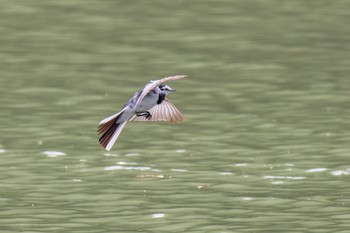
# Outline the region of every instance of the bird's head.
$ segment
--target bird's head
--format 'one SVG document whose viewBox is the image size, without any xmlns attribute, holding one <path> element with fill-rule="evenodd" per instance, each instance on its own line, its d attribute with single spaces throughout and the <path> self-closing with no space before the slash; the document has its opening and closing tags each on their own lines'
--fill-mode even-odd
<svg viewBox="0 0 350 233">
<path fill-rule="evenodd" d="M 167 95 L 168 94 L 171 92 L 176 91 L 176 90 L 171 88 L 167 85 L 160 84 L 162 85 L 158 85 L 158 87 L 161 91 L 163 93 Z"/>
</svg>

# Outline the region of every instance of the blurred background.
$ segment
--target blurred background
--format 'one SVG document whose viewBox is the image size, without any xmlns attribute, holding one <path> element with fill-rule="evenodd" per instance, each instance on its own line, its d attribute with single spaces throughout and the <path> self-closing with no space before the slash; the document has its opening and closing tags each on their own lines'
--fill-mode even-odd
<svg viewBox="0 0 350 233">
<path fill-rule="evenodd" d="M 350 232 L 350 185 L 349 80 L 350 62 L 350 2 L 341 0 L 280 1 L 276 0 L 215 0 L 134 1 L 50 0 L 1 0 L 0 5 L 0 117 L 1 133 L 0 140 L 0 232 L 215 232 L 220 233 L 245 232 Z M 157 79 L 176 74 L 187 74 L 188 78 L 168 83 L 176 92 L 169 97 L 186 117 L 186 121 L 180 124 L 130 122 L 126 126 L 113 149 L 108 153 L 99 146 L 96 133 L 98 122 L 105 117 L 118 111 L 130 97 L 151 79 Z"/>
</svg>

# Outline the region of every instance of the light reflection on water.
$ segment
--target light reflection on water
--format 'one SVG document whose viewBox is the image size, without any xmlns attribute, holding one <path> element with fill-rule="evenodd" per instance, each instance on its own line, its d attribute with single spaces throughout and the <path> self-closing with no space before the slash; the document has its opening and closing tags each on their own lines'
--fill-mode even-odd
<svg viewBox="0 0 350 233">
<path fill-rule="evenodd" d="M 67 155 L 65 153 L 57 151 L 46 151 L 44 152 L 43 153 L 43 154 L 49 157 L 54 157 Z"/>
<path fill-rule="evenodd" d="M 103 169 L 108 171 L 111 170 L 133 170 L 148 171 L 152 170 L 151 167 L 145 167 L 125 166 L 116 165 L 112 166 L 108 166 Z"/>
</svg>

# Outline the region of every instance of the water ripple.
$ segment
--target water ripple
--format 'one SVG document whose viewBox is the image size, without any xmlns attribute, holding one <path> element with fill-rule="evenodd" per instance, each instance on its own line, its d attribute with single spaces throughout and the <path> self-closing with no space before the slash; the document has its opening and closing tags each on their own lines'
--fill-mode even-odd
<svg viewBox="0 0 350 233">
<path fill-rule="evenodd" d="M 55 157 L 67 155 L 63 152 L 57 151 L 45 151 L 41 153 L 49 157 Z"/>
<path fill-rule="evenodd" d="M 165 217 L 165 213 L 155 213 L 150 216 L 153 218 L 164 218 Z"/>
<path fill-rule="evenodd" d="M 340 170 L 332 171 L 331 174 L 335 176 L 345 175 L 349 175 L 350 173 L 350 169 L 346 169 L 348 170 Z"/>
<path fill-rule="evenodd" d="M 146 171 L 150 171 L 151 169 L 151 167 L 141 167 L 127 166 L 115 165 L 113 166 L 108 166 L 104 167 L 104 170 L 108 171 L 113 170 L 135 170 Z"/>
<path fill-rule="evenodd" d="M 188 172 L 188 170 L 184 169 L 171 169 L 171 171 L 180 172 Z"/>
<path fill-rule="evenodd" d="M 281 179 L 296 180 L 301 180 L 306 178 L 307 177 L 297 176 L 263 176 L 264 179 Z"/>
<path fill-rule="evenodd" d="M 309 169 L 304 172 L 310 173 L 319 172 L 325 171 L 328 169 L 324 168 L 312 168 L 314 169 Z"/>
</svg>

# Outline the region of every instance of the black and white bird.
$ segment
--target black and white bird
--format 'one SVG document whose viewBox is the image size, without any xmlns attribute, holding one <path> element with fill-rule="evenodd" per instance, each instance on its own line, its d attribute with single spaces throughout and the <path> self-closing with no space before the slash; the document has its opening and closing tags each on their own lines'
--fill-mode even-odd
<svg viewBox="0 0 350 233">
<path fill-rule="evenodd" d="M 100 121 L 97 132 L 101 136 L 99 140 L 102 147 L 109 151 L 116 141 L 127 121 L 166 121 L 172 123 L 176 123 L 184 120 L 184 117 L 181 113 L 166 97 L 170 92 L 176 91 L 168 86 L 163 84 L 165 82 L 180 79 L 186 77 L 185 75 L 176 75 L 156 80 L 152 80 L 148 83 L 131 97 L 119 112 Z"/>
</svg>

